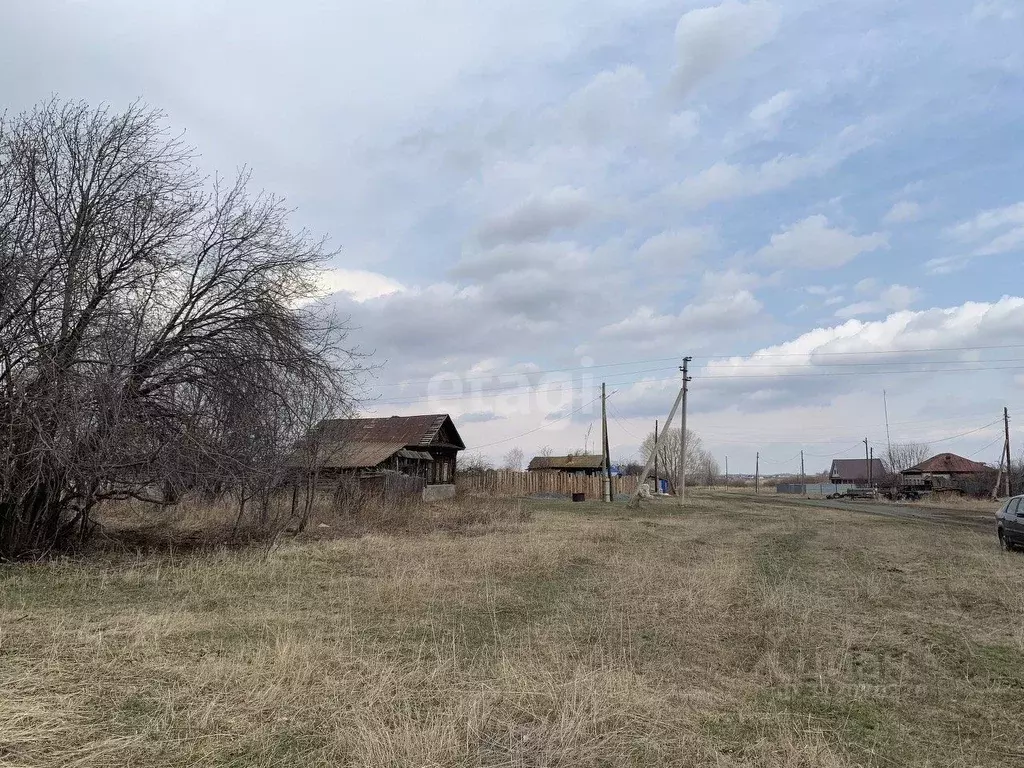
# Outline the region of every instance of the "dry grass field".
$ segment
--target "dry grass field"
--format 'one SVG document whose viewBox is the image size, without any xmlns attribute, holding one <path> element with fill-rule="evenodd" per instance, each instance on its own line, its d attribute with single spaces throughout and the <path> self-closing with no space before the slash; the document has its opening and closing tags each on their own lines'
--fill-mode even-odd
<svg viewBox="0 0 1024 768">
<path fill-rule="evenodd" d="M 105 554 L 88 559 L 0 567 L 0 766 L 995 766 L 1024 765 L 1024 555 L 999 553 L 992 535 L 922 523 L 772 503 L 731 495 L 697 497 L 685 512 L 660 501 L 635 514 L 620 505 L 529 502 L 530 515 L 472 519 L 446 530 L 378 533 L 371 526 L 346 537 L 209 553 Z"/>
</svg>

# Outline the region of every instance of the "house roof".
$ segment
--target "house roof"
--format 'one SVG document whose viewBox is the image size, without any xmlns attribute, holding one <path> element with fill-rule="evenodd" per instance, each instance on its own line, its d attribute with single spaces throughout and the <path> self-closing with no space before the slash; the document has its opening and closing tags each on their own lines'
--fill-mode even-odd
<svg viewBox="0 0 1024 768">
<path fill-rule="evenodd" d="M 868 468 L 868 460 L 862 459 L 834 459 L 829 474 L 831 478 L 858 480 L 865 480 L 869 477 Z M 880 459 L 876 458 L 871 460 L 871 477 L 881 479 L 885 473 L 884 465 Z"/>
<path fill-rule="evenodd" d="M 321 468 L 342 469 L 356 469 L 374 467 L 395 455 L 414 460 L 431 461 L 433 456 L 423 448 L 434 446 L 450 446 L 460 451 L 466 447 L 448 414 L 431 414 L 414 416 L 356 419 L 334 419 L 321 422 L 310 439 L 298 446 L 295 453 L 285 464 L 292 466 L 307 466 L 311 463 Z"/>
<path fill-rule="evenodd" d="M 446 445 L 452 445 L 459 450 L 465 449 L 465 445 L 448 414 L 426 414 L 428 415 L 396 416 L 376 418 L 334 419 L 322 421 L 318 428 L 323 438 L 332 441 L 357 442 L 398 443 L 402 447 L 428 446 L 435 443 L 435 439 L 443 428 L 451 439 Z"/>
<path fill-rule="evenodd" d="M 539 456 L 532 458 L 528 466 L 529 470 L 553 469 L 558 470 L 587 470 L 600 469 L 603 465 L 603 457 L 599 455 L 585 455 L 553 456 Z"/>
<path fill-rule="evenodd" d="M 975 474 L 991 470 L 986 464 L 968 459 L 951 453 L 941 453 L 915 466 L 903 471 L 903 474 Z"/>
</svg>

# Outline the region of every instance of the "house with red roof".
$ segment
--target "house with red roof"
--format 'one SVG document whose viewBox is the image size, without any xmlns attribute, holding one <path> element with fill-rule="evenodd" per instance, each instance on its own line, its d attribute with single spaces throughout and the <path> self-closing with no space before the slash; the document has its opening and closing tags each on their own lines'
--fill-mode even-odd
<svg viewBox="0 0 1024 768">
<path fill-rule="evenodd" d="M 954 486 L 982 475 L 992 474 L 993 469 L 987 465 L 950 453 L 940 453 L 915 466 L 905 470 L 901 473 L 904 486 L 927 489 Z"/>
</svg>

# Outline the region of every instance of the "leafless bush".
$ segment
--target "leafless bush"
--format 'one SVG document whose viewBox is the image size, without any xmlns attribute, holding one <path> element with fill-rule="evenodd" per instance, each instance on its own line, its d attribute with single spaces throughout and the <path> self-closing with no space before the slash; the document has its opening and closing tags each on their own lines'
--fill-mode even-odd
<svg viewBox="0 0 1024 768">
<path fill-rule="evenodd" d="M 931 456 L 931 448 L 927 443 L 906 442 L 902 443 L 894 443 L 887 449 L 885 462 L 886 472 L 891 475 L 897 475 L 901 472 L 922 463 Z"/>
<path fill-rule="evenodd" d="M 687 444 L 686 477 L 688 483 L 701 483 L 710 487 L 715 483 L 720 471 L 718 462 L 710 452 L 703 448 L 702 440 L 696 433 L 688 429 L 686 435 Z M 659 436 L 660 447 L 658 453 L 658 463 L 659 475 L 668 479 L 672 493 L 678 484 L 681 448 L 680 443 L 680 428 L 670 428 L 663 431 Z M 641 444 L 640 453 L 646 463 L 654 451 L 655 437 L 652 431 Z"/>
<path fill-rule="evenodd" d="M 303 232 L 291 232 L 282 202 L 265 194 L 250 196 L 245 172 L 233 182 L 201 179 L 191 165 L 192 151 L 164 129 L 163 115 L 135 105 L 121 113 L 54 100 L 0 127 L 0 558 L 42 552 L 90 531 L 93 507 L 103 499 L 136 497 L 167 504 L 189 489 L 215 495 L 233 492 L 241 518 L 249 507 L 264 511 L 282 453 L 303 431 L 301 404 L 311 398 L 332 412 L 344 408 L 347 378 L 357 366 L 341 346 L 344 335 L 338 322 L 303 303 L 315 293 L 319 271 L 329 253 Z"/>
<path fill-rule="evenodd" d="M 519 471 L 523 469 L 525 458 L 524 453 L 520 447 L 514 447 L 504 454 L 502 468 L 509 470 Z"/>
<path fill-rule="evenodd" d="M 458 469 L 459 473 L 472 474 L 482 473 L 494 469 L 493 463 L 484 455 L 478 451 L 473 452 L 469 452 L 458 458 Z"/>
</svg>

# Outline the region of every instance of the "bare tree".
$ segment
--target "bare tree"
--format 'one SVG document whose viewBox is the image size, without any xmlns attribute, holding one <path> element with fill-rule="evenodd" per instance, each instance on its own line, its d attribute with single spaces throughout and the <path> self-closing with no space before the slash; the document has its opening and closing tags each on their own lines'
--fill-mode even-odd
<svg viewBox="0 0 1024 768">
<path fill-rule="evenodd" d="M 551 457 L 553 454 L 553 450 L 550 445 L 546 445 L 541 447 L 538 455 L 544 457 Z"/>
<path fill-rule="evenodd" d="M 918 465 L 931 456 L 931 448 L 927 443 L 909 442 L 902 443 L 893 443 L 888 450 L 885 462 L 887 473 L 894 476 L 905 470 Z"/>
<path fill-rule="evenodd" d="M 192 151 L 166 132 L 163 115 L 135 104 L 122 113 L 54 100 L 0 127 L 0 558 L 42 551 L 90 530 L 90 510 L 104 497 L 133 495 L 156 501 L 151 491 L 157 483 L 172 495 L 185 488 L 240 491 L 242 513 L 246 497 L 272 483 L 283 451 L 303 432 L 294 394 L 317 391 L 337 410 L 347 405 L 346 385 L 359 364 L 343 346 L 345 335 L 337 319 L 304 302 L 315 294 L 318 275 L 329 255 L 321 243 L 289 229 L 286 208 L 274 197 L 247 193 L 248 174 L 230 182 L 202 179 L 191 165 Z"/>
<path fill-rule="evenodd" d="M 460 472 L 467 474 L 478 474 L 495 469 L 492 462 L 480 452 L 474 451 L 465 454 L 458 459 L 458 467 Z"/>
<path fill-rule="evenodd" d="M 658 455 L 659 474 L 668 479 L 671 492 L 675 492 L 679 474 L 680 452 L 680 428 L 670 428 L 659 433 L 659 440 L 661 444 Z M 703 450 L 701 438 L 695 432 L 687 429 L 687 458 L 686 475 L 688 481 L 697 478 L 701 470 Z M 655 436 L 652 430 L 644 440 L 639 450 L 645 462 L 652 456 L 655 443 Z"/>
<path fill-rule="evenodd" d="M 514 447 L 505 454 L 503 461 L 503 468 L 509 470 L 522 471 L 525 457 L 523 451 L 518 447 Z"/>
<path fill-rule="evenodd" d="M 701 449 L 695 459 L 698 466 L 697 477 L 698 481 L 710 488 L 715 485 L 720 475 L 720 467 L 714 456 L 707 450 Z"/>
</svg>

